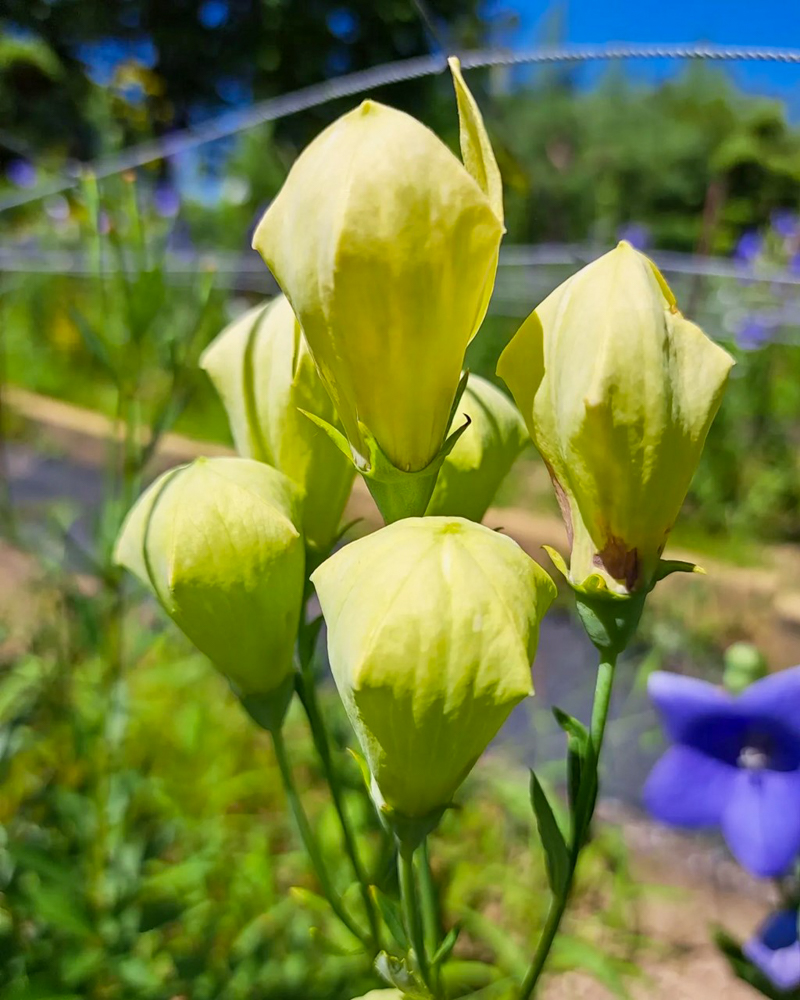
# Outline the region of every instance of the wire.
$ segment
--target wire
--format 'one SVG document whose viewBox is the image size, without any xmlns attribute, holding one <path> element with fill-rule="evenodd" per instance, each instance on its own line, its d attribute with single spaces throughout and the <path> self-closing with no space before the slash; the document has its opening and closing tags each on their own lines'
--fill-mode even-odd
<svg viewBox="0 0 800 1000">
<path fill-rule="evenodd" d="M 351 96 L 392 84 L 432 75 L 446 69 L 446 57 L 440 53 L 388 63 L 329 80 L 259 103 L 248 109 L 226 112 L 198 127 L 176 132 L 168 136 L 134 146 L 119 153 L 83 166 L 74 177 L 62 178 L 33 190 L 0 198 L 0 212 L 67 191 L 79 185 L 81 172 L 90 172 L 100 179 L 131 170 L 203 145 L 344 97 Z M 800 64 L 800 50 L 762 47 L 679 44 L 640 44 L 611 43 L 549 46 L 517 51 L 476 50 L 459 54 L 465 69 L 565 62 L 577 63 L 589 61 L 632 59 L 690 59 L 720 61 L 755 61 Z"/>
</svg>

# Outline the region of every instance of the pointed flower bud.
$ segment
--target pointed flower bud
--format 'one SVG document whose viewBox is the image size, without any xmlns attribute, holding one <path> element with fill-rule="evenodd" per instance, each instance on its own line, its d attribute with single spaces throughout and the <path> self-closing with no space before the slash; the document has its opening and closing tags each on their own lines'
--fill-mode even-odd
<svg viewBox="0 0 800 1000">
<path fill-rule="evenodd" d="M 328 650 L 336 684 L 367 761 L 377 804 L 389 818 L 420 819 L 442 811 L 515 705 L 532 692 L 530 666 L 536 650 L 540 621 L 555 596 L 555 587 L 548 575 L 509 538 L 462 518 L 423 517 L 405 519 L 344 547 L 312 574 L 328 629 Z"/>
<path fill-rule="evenodd" d="M 484 318 L 493 286 L 503 225 L 500 176 L 478 108 L 463 81 L 457 61 L 452 61 L 461 123 L 462 164 L 434 134 L 408 114 L 368 100 L 323 131 L 297 159 L 281 191 L 260 222 L 252 242 L 275 275 L 299 319 L 319 371 L 328 388 L 361 471 L 382 483 L 393 479 L 393 471 L 429 474 L 414 481 L 416 514 L 423 512 L 431 493 L 458 386 L 465 350 Z"/>
<path fill-rule="evenodd" d="M 431 515 L 461 516 L 477 522 L 482 520 L 500 485 L 529 439 L 524 422 L 518 411 L 505 394 L 485 379 L 471 373 L 453 423 L 453 428 L 460 426 L 469 418 L 468 426 L 442 464 L 426 514 Z"/>
<path fill-rule="evenodd" d="M 153 593 L 174 622 L 232 683 L 240 696 L 265 695 L 278 689 L 291 673 L 293 652 L 304 588 L 304 547 L 300 530 L 300 494 L 296 486 L 282 474 L 262 463 L 240 458 L 202 458 L 164 474 L 140 497 L 128 515 L 116 545 L 115 560 L 135 574 Z"/>
<path fill-rule="evenodd" d="M 292 479 L 303 490 L 303 528 L 306 539 L 322 552 L 331 548 L 354 480 L 354 467 L 325 434 L 302 411 L 309 412 L 334 425 L 338 423 L 331 399 L 320 379 L 301 330 L 287 300 L 281 295 L 271 303 L 250 309 L 223 330 L 202 355 L 200 365 L 208 373 L 225 406 L 237 450 L 242 456 L 268 463 Z"/>
<path fill-rule="evenodd" d="M 560 285 L 528 318 L 499 359 L 498 372 L 510 388 L 551 475 L 567 527 L 572 551 L 569 578 L 575 587 L 621 596 L 650 589 L 665 572 L 689 566 L 659 563 L 663 548 L 684 500 L 733 363 L 732 358 L 678 311 L 674 296 L 660 272 L 648 258 L 624 242 Z"/>
</svg>

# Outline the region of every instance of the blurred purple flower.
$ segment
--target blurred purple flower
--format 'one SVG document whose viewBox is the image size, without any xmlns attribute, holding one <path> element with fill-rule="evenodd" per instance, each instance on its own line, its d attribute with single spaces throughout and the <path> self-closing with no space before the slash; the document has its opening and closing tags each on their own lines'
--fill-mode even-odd
<svg viewBox="0 0 800 1000">
<path fill-rule="evenodd" d="M 763 243 L 763 237 L 756 230 L 750 230 L 742 234 L 737 243 L 734 253 L 734 258 L 741 262 L 750 263 L 758 256 L 761 251 Z"/>
<path fill-rule="evenodd" d="M 798 913 L 791 910 L 784 910 L 773 914 L 764 922 L 755 936 L 744 945 L 743 954 L 781 991 L 790 991 L 800 987 L 800 942 L 798 938 Z"/>
<path fill-rule="evenodd" d="M 771 340 L 774 326 L 763 317 L 756 315 L 748 315 L 735 331 L 735 339 L 739 348 L 746 351 L 758 350 Z"/>
<path fill-rule="evenodd" d="M 23 159 L 15 159 L 10 161 L 6 168 L 6 177 L 13 184 L 21 188 L 31 188 L 35 186 L 37 182 L 37 169 L 30 161 Z"/>
<path fill-rule="evenodd" d="M 203 27 L 212 30 L 223 26 L 228 20 L 230 11 L 228 3 L 224 0 L 206 0 L 201 5 L 198 11 L 198 19 Z"/>
<path fill-rule="evenodd" d="M 788 265 L 788 272 L 794 276 L 800 276 L 800 253 L 796 253 L 790 258 Z"/>
<path fill-rule="evenodd" d="M 648 689 L 665 731 L 673 744 L 651 771 L 644 790 L 645 805 L 653 816 L 666 824 L 688 828 L 719 827 L 733 855 L 744 868 L 759 877 L 775 877 L 785 874 L 800 852 L 800 667 L 795 667 L 755 682 L 737 698 L 705 681 L 662 672 L 651 674 Z"/>
<path fill-rule="evenodd" d="M 179 213 L 181 201 L 180 196 L 176 188 L 171 184 L 162 182 L 157 185 L 153 193 L 153 203 L 156 213 L 163 218 L 173 218 Z"/>
<path fill-rule="evenodd" d="M 645 250 L 650 246 L 651 240 L 651 236 L 649 228 L 645 224 L 636 222 L 631 222 L 623 225 L 618 229 L 617 236 L 618 240 L 625 240 L 638 250 Z"/>
<path fill-rule="evenodd" d="M 330 50 L 325 61 L 325 70 L 326 76 L 339 76 L 349 71 L 352 65 L 352 57 L 349 51 L 345 48 L 341 46 L 336 46 Z"/>
<path fill-rule="evenodd" d="M 771 225 L 773 230 L 780 236 L 785 239 L 790 239 L 796 237 L 800 229 L 800 220 L 796 212 L 786 209 L 777 209 L 771 215 Z"/>
<path fill-rule="evenodd" d="M 352 43 L 358 38 L 360 30 L 360 22 L 357 14 L 348 8 L 340 7 L 329 12 L 326 19 L 326 23 L 329 30 L 337 39 L 346 43 Z"/>
</svg>

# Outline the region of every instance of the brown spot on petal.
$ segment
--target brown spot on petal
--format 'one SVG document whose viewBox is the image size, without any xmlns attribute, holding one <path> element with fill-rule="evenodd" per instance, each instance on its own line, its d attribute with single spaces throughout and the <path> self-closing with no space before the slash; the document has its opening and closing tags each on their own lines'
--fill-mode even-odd
<svg viewBox="0 0 800 1000">
<path fill-rule="evenodd" d="M 611 535 L 602 551 L 595 554 L 593 564 L 605 570 L 612 578 L 618 581 L 624 581 L 629 591 L 634 590 L 639 582 L 640 571 L 638 550 L 627 548 L 622 540 Z"/>
<path fill-rule="evenodd" d="M 573 528 L 571 512 L 568 498 L 566 493 L 549 462 L 544 459 L 546 467 L 551 479 L 567 533 L 568 543 L 571 549 L 573 541 Z"/>
</svg>

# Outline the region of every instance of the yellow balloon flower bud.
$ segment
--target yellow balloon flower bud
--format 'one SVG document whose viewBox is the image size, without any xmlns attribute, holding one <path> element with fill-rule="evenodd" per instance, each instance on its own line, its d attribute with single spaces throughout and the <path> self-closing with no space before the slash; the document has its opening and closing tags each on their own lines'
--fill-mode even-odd
<svg viewBox="0 0 800 1000">
<path fill-rule="evenodd" d="M 454 427 L 463 425 L 468 416 L 470 423 L 442 464 L 433 493 L 426 514 L 458 516 L 481 522 L 500 485 L 529 439 L 524 422 L 518 411 L 502 391 L 483 378 L 470 374 L 453 423 Z"/>
<path fill-rule="evenodd" d="M 401 515 L 384 495 L 397 483 L 397 474 L 426 473 L 403 485 L 402 511 L 422 514 L 432 491 L 457 392 L 465 350 L 484 318 L 493 286 L 503 225 L 500 175 L 481 118 L 454 59 L 453 68 L 460 116 L 463 165 L 429 129 L 407 114 L 368 100 L 323 131 L 296 160 L 282 189 L 262 219 L 252 239 L 292 305 L 344 427 L 356 462 L 388 520 Z"/>
<path fill-rule="evenodd" d="M 237 450 L 243 456 L 269 463 L 298 484 L 304 493 L 303 526 L 306 539 L 322 552 L 331 548 L 355 475 L 352 464 L 327 437 L 302 411 L 307 411 L 335 425 L 338 421 L 330 398 L 320 379 L 301 330 L 287 300 L 281 295 L 271 303 L 250 309 L 223 330 L 203 354 L 200 362 L 213 382 L 225 406 Z"/>
<path fill-rule="evenodd" d="M 190 464 L 167 472 L 145 491 L 128 515 L 117 542 L 115 558 L 149 588 L 172 619 L 199 650 L 209 657 L 242 697 L 267 695 L 279 689 L 291 674 L 293 651 L 304 590 L 304 544 L 299 528 L 302 498 L 296 486 L 280 472 L 254 460 L 235 458 L 201 458 Z"/>
<path fill-rule="evenodd" d="M 730 356 L 678 311 L 675 299 L 662 275 L 649 259 L 624 242 L 561 284 L 528 318 L 499 359 L 498 372 L 510 388 L 532 436 L 549 469 L 567 527 L 572 551 L 569 578 L 575 587 L 615 595 L 646 591 L 671 568 L 659 561 L 668 536 L 683 503 L 733 362 Z"/>
<path fill-rule="evenodd" d="M 328 629 L 328 651 L 336 684 L 367 761 L 372 778 L 373 798 L 388 818 L 419 820 L 441 812 L 516 704 L 532 692 L 530 666 L 536 650 L 540 621 L 555 596 L 555 586 L 547 574 L 510 538 L 462 518 L 425 517 L 405 519 L 346 546 L 321 565 L 312 576 Z"/>
</svg>

